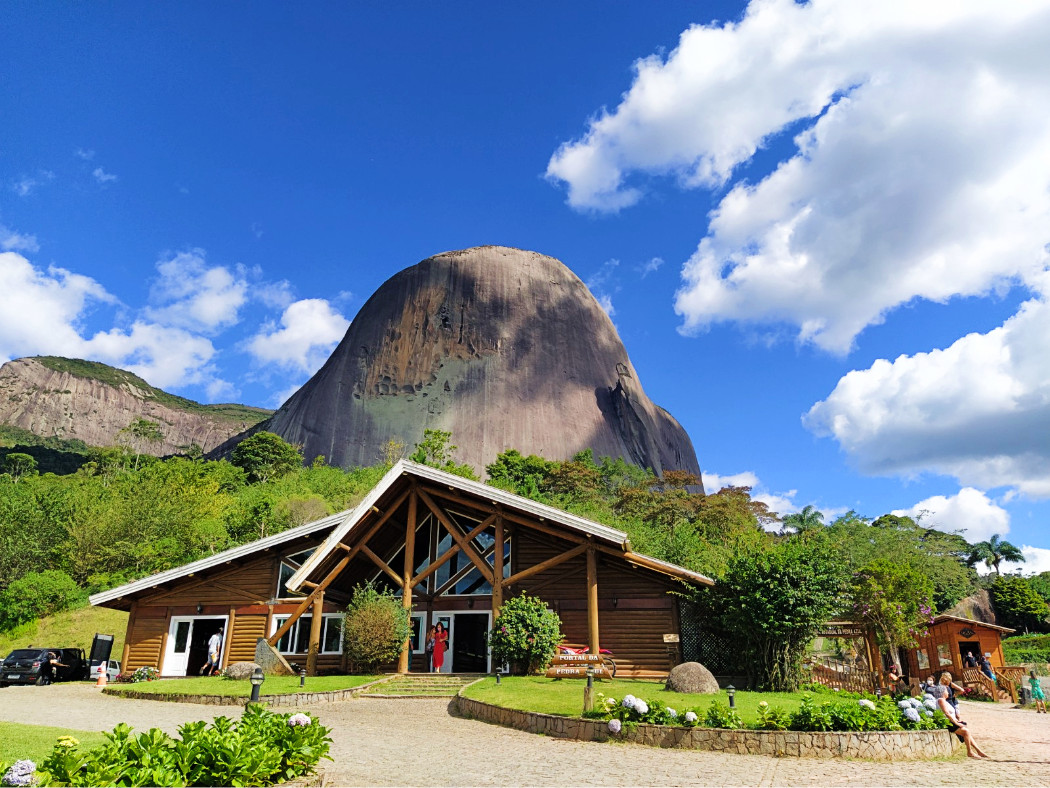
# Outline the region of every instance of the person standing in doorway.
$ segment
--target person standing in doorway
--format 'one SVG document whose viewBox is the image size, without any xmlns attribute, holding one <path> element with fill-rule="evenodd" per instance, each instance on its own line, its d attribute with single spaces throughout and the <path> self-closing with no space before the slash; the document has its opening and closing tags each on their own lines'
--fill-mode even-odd
<svg viewBox="0 0 1050 788">
<path fill-rule="evenodd" d="M 969 668 L 974 668 L 978 667 L 976 658 L 974 656 L 972 651 L 967 651 L 963 661 L 964 667 Z"/>
<path fill-rule="evenodd" d="M 435 627 L 432 661 L 432 672 L 441 672 L 444 662 L 444 657 L 448 642 L 448 635 L 442 623 L 438 622 Z"/>
<path fill-rule="evenodd" d="M 222 649 L 222 639 L 223 629 L 221 625 L 216 632 L 209 638 L 207 646 L 208 654 L 208 660 L 201 670 L 201 675 L 216 675 L 220 669 L 220 656 Z"/>
<path fill-rule="evenodd" d="M 427 665 L 427 672 L 432 672 L 433 668 L 433 660 L 435 640 L 435 628 L 432 624 L 428 629 L 425 642 L 425 653 Z"/>
</svg>

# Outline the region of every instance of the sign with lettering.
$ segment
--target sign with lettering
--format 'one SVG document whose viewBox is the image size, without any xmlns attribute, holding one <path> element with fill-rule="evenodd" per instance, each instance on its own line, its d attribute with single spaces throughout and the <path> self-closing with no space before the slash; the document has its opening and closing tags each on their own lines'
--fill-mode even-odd
<svg viewBox="0 0 1050 788">
<path fill-rule="evenodd" d="M 590 654 L 558 654 L 553 657 L 552 661 L 552 665 L 602 664 L 603 659 L 600 655 Z"/>
<path fill-rule="evenodd" d="M 833 638 L 861 637 L 866 634 L 866 628 L 863 624 L 849 623 L 843 623 L 832 622 L 823 625 L 816 634 L 820 637 Z"/>
<path fill-rule="evenodd" d="M 975 636 L 975 631 L 967 627 L 960 630 L 960 635 L 967 638 Z"/>
<path fill-rule="evenodd" d="M 584 664 L 568 665 L 562 665 L 552 664 L 548 669 L 545 674 L 547 678 L 586 678 L 588 674 L 588 666 Z M 592 665 L 594 679 L 611 679 L 613 675 L 602 665 Z"/>
</svg>

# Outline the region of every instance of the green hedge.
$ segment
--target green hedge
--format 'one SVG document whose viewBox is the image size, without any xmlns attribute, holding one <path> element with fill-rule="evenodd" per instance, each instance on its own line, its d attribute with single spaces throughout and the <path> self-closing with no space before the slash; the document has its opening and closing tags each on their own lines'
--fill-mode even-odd
<svg viewBox="0 0 1050 788">
<path fill-rule="evenodd" d="M 1026 635 L 1007 638 L 1002 640 L 1004 659 L 1007 664 L 1030 663 L 1050 663 L 1050 634 L 1043 635 Z"/>
</svg>

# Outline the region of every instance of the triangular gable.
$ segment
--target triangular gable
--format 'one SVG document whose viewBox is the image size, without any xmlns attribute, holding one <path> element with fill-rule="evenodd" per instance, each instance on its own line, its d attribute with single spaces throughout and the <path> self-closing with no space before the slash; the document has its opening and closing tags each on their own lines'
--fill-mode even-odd
<svg viewBox="0 0 1050 788">
<path fill-rule="evenodd" d="M 427 466 L 402 459 L 390 469 L 362 502 L 336 527 L 325 541 L 287 582 L 286 587 L 293 592 L 301 590 L 312 574 L 338 549 L 347 535 L 362 524 L 368 514 L 388 491 L 393 489 L 404 475 L 448 486 L 460 492 L 525 515 L 530 515 L 541 522 L 549 521 L 569 531 L 617 547 L 624 559 L 639 566 L 684 580 L 704 585 L 713 585 L 714 581 L 704 575 L 664 561 L 633 552 L 627 534 L 618 530 L 502 490 Z"/>
</svg>

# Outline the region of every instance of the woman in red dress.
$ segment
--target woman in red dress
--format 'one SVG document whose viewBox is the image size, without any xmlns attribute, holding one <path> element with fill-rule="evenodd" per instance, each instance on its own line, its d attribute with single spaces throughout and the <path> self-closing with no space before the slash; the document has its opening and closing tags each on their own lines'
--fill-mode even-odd
<svg viewBox="0 0 1050 788">
<path fill-rule="evenodd" d="M 442 623 L 438 622 L 435 627 L 432 664 L 433 666 L 433 672 L 440 672 L 444 662 L 444 657 L 448 641 L 448 635 Z"/>
</svg>

